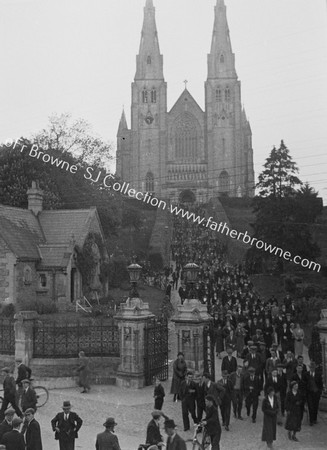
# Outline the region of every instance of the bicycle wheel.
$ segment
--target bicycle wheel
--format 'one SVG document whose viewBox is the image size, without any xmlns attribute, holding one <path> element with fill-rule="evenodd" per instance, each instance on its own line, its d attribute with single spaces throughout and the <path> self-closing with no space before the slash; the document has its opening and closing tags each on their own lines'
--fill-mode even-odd
<svg viewBox="0 0 327 450">
<path fill-rule="evenodd" d="M 39 386 L 35 386 L 34 389 L 36 393 L 37 399 L 37 407 L 41 407 L 44 406 L 47 402 L 49 397 L 49 393 L 47 389 L 45 387 Z"/>
</svg>

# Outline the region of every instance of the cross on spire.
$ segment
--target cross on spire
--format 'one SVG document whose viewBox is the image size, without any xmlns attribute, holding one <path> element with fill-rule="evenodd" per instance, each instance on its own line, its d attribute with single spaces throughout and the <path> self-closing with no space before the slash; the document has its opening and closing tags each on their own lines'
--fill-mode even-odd
<svg viewBox="0 0 327 450">
<path fill-rule="evenodd" d="M 185 89 L 186 91 L 187 87 L 188 80 L 185 79 L 183 82 L 185 85 Z"/>
</svg>

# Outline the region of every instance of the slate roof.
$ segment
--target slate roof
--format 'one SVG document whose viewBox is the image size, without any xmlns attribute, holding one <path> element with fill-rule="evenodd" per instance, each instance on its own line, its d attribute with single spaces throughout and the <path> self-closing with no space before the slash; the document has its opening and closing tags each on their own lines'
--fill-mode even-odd
<svg viewBox="0 0 327 450">
<path fill-rule="evenodd" d="M 82 246 L 89 231 L 89 225 L 95 213 L 96 209 L 94 207 L 87 210 L 45 210 L 40 212 L 38 218 L 46 239 L 47 243 L 55 244 L 70 243 L 73 236 L 77 245 Z"/>
<path fill-rule="evenodd" d="M 93 219 L 97 219 L 101 230 L 101 225 L 98 218 L 97 212 L 95 207 L 86 210 L 56 210 L 42 211 L 36 216 L 30 210 L 0 205 L 0 236 L 17 258 L 25 260 L 40 260 L 40 267 L 67 267 L 74 245 L 82 246 L 88 233 L 91 231 L 90 227 Z"/>
<path fill-rule="evenodd" d="M 38 244 L 45 242 L 44 236 L 39 223 L 36 217 L 31 211 L 19 208 L 0 205 L 0 235 L 10 249 L 18 258 L 36 260 L 40 259 Z"/>
</svg>

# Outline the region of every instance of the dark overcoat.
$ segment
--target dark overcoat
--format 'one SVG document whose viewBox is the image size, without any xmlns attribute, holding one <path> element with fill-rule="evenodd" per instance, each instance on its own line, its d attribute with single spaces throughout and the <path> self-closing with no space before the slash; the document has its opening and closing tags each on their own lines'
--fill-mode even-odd
<svg viewBox="0 0 327 450">
<path fill-rule="evenodd" d="M 182 381 L 186 378 L 185 377 L 187 370 L 186 362 L 178 358 L 174 361 L 173 366 L 173 375 L 171 387 L 171 394 L 179 394 Z"/>
<path fill-rule="evenodd" d="M 298 390 L 295 396 L 292 391 L 289 391 L 286 396 L 285 404 L 285 408 L 287 412 L 287 417 L 285 425 L 286 430 L 291 431 L 297 432 L 301 430 L 302 412 L 302 401 L 303 403 L 302 397 Z"/>
<path fill-rule="evenodd" d="M 43 450 L 41 436 L 41 431 L 39 423 L 34 419 L 32 419 L 27 426 L 25 434 L 26 448 L 26 450 Z"/>
<path fill-rule="evenodd" d="M 276 440 L 277 415 L 279 407 L 276 396 L 274 394 L 273 408 L 269 401 L 268 397 L 264 398 L 262 404 L 262 410 L 264 415 L 263 420 L 262 441 L 269 442 Z"/>
<path fill-rule="evenodd" d="M 107 429 L 103 432 L 98 434 L 96 440 L 96 450 L 105 450 L 109 449 L 116 450 L 120 450 L 120 447 L 118 439 L 116 435 L 108 429 Z"/>
<path fill-rule="evenodd" d="M 55 439 L 59 440 L 62 449 L 68 448 L 66 449 L 74 448 L 72 444 L 77 437 L 78 439 L 78 432 L 83 422 L 81 418 L 74 412 L 70 411 L 68 419 L 66 422 L 64 412 L 59 413 L 52 419 L 51 424 L 52 428 L 55 433 Z M 59 432 L 55 431 L 56 427 L 59 428 Z"/>
<path fill-rule="evenodd" d="M 6 446 L 6 450 L 25 450 L 25 441 L 23 435 L 17 430 L 12 430 L 10 431 L 5 433 L 2 438 L 0 443 Z"/>
</svg>

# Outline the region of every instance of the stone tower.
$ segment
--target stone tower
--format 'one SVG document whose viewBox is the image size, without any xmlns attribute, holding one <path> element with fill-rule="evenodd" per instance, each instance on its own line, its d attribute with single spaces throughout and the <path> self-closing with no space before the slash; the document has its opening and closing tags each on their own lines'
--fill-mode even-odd
<svg viewBox="0 0 327 450">
<path fill-rule="evenodd" d="M 214 25 L 210 52 L 208 56 L 208 73 L 205 85 L 205 112 L 201 109 L 186 87 L 171 109 L 167 112 L 167 87 L 163 73 L 163 58 L 160 52 L 153 0 L 146 0 L 139 52 L 136 59 L 136 72 L 132 86 L 131 129 L 128 129 L 125 113 L 122 114 L 117 135 L 117 175 L 137 190 L 153 193 L 156 197 L 167 198 L 173 201 L 195 201 L 203 202 L 212 197 L 225 195 L 234 196 L 252 196 L 254 183 L 252 136 L 251 128 L 241 103 L 241 90 L 235 67 L 235 60 L 230 40 L 224 0 L 218 0 L 215 9 Z"/>
</svg>

